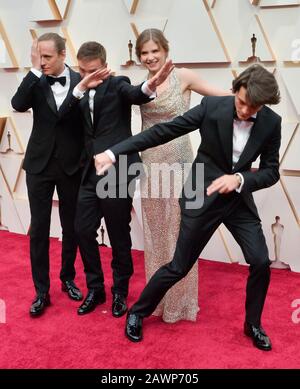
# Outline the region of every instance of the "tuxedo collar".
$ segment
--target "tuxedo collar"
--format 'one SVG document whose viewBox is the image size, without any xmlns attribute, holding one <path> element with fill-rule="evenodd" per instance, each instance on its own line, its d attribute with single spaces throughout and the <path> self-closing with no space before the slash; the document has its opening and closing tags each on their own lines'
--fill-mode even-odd
<svg viewBox="0 0 300 389">
<path fill-rule="evenodd" d="M 250 162 L 253 156 L 259 149 L 269 135 L 270 131 L 270 128 L 267 123 L 267 117 L 266 108 L 264 107 L 259 111 L 258 111 L 256 120 L 251 129 L 251 132 L 249 138 L 241 155 L 235 166 L 233 172 L 237 171 Z"/>
<path fill-rule="evenodd" d="M 230 96 L 222 101 L 219 108 L 218 113 L 218 121 L 217 119 L 218 126 L 218 130 L 221 143 L 221 148 L 225 158 L 227 165 L 228 170 L 231 171 L 232 167 L 233 140 L 233 120 L 235 108 L 234 101 L 234 97 Z"/>
<path fill-rule="evenodd" d="M 57 115 L 58 115 L 57 107 L 56 104 L 54 96 L 50 85 L 49 84 L 45 75 L 42 75 L 40 80 L 40 84 L 46 97 L 47 102 L 52 111 Z"/>
<path fill-rule="evenodd" d="M 69 100 L 73 92 L 74 87 L 78 84 L 79 80 L 79 78 L 75 72 L 66 65 L 66 69 L 69 71 L 70 81 L 70 86 L 66 97 L 61 106 L 59 110 L 59 114 L 62 115 L 67 106 Z"/>
<path fill-rule="evenodd" d="M 101 109 L 101 102 L 107 90 L 109 83 L 110 78 L 108 78 L 96 88 L 95 87 L 94 104 L 94 124 L 92 121 L 90 112 L 89 101 L 89 91 L 86 91 L 86 92 L 80 103 L 80 104 L 86 124 L 90 130 L 90 132 L 94 132 L 95 127 L 96 128 L 99 118 L 99 112 Z"/>
<path fill-rule="evenodd" d="M 106 92 L 110 83 L 111 77 L 109 77 L 109 78 L 105 80 L 96 88 L 96 92 L 94 98 L 94 128 L 97 128 L 97 126 L 100 116 L 102 105 L 102 100 L 105 95 Z"/>
<path fill-rule="evenodd" d="M 222 101 L 219 108 L 217 116 L 218 118 L 218 131 L 221 143 L 221 148 L 227 164 L 228 171 L 232 171 L 233 140 L 233 121 L 235 109 L 234 96 L 230 96 Z M 234 171 L 238 171 L 243 166 L 249 162 L 253 156 L 269 133 L 268 126 L 265 125 L 266 115 L 266 108 L 262 107 L 257 113 L 255 122 L 252 127 L 250 135 L 245 147 L 238 161 L 235 166 Z"/>
<path fill-rule="evenodd" d="M 55 100 L 51 87 L 48 82 L 46 77 L 43 73 L 40 80 L 40 84 L 46 97 L 47 102 L 53 112 L 57 115 L 58 115 L 57 107 L 56 104 Z M 76 78 L 76 73 L 67 65 L 65 65 L 65 69 L 64 69 L 63 73 L 65 76 L 67 71 L 68 72 L 70 77 L 70 85 L 67 96 L 66 97 L 63 103 L 60 108 L 59 112 L 61 112 L 64 110 L 66 102 L 68 99 L 78 81 Z"/>
</svg>

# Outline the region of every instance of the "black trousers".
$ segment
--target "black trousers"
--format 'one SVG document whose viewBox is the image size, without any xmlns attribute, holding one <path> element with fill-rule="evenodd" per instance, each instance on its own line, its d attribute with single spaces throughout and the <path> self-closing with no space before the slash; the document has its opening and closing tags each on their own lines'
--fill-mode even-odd
<svg viewBox="0 0 300 389">
<path fill-rule="evenodd" d="M 88 289 L 98 289 L 104 290 L 104 276 L 101 264 L 98 242 L 97 241 L 97 232 L 100 226 L 102 217 L 104 217 L 112 249 L 112 260 L 111 265 L 113 272 L 113 280 L 112 293 L 119 293 L 126 297 L 128 294 L 129 280 L 133 272 L 133 265 L 131 253 L 132 241 L 131 243 L 130 228 L 132 203 L 132 197 L 119 198 L 118 193 L 118 187 L 116 188 L 117 198 L 105 198 L 101 199 L 97 196 L 96 189 L 99 178 L 92 167 L 80 188 L 75 223 L 75 230 L 78 237 L 80 253 L 84 264 L 87 285 Z M 127 193 L 127 183 L 126 188 Z"/>
<path fill-rule="evenodd" d="M 179 235 L 174 256 L 171 262 L 161 267 L 152 277 L 142 292 L 140 297 L 130 310 L 130 312 L 145 317 L 150 315 L 168 290 L 188 273 L 211 237 L 220 224 L 224 223 L 242 249 L 246 262 L 250 265 L 246 289 L 246 321 L 256 326 L 260 325 L 262 312 L 270 279 L 270 263 L 268 251 L 262 229 L 260 219 L 244 203 L 240 195 L 235 193 L 224 196 L 219 196 L 212 206 L 201 215 L 197 217 L 192 217 L 182 214 Z"/>
<path fill-rule="evenodd" d="M 62 263 L 60 277 L 61 281 L 72 280 L 75 278 L 75 269 L 74 265 L 77 251 L 77 242 L 74 227 L 77 200 L 81 176 L 81 170 L 71 176 L 67 175 L 61 167 L 58 160 L 53 156 L 44 171 L 39 174 L 32 174 L 26 173 L 26 181 L 28 193 L 31 214 L 30 237 L 30 252 L 32 276 L 35 288 L 38 293 L 47 293 L 50 287 L 49 266 L 49 239 L 51 218 L 52 200 L 55 187 L 59 198 L 59 212 L 62 229 Z"/>
</svg>

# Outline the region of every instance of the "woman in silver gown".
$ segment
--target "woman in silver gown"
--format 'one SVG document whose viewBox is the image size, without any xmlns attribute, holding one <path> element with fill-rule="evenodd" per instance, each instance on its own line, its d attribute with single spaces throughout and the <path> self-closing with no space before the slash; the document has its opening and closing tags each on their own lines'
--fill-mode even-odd
<svg viewBox="0 0 300 389">
<path fill-rule="evenodd" d="M 179 230 L 180 218 L 180 210 L 178 199 L 173 193 L 180 193 L 177 180 L 170 180 L 170 196 L 165 199 L 162 193 L 162 181 L 153 176 L 153 163 L 159 164 L 164 163 L 171 164 L 176 163 L 180 170 L 184 170 L 184 164 L 192 162 L 194 158 L 190 138 L 188 134 L 163 145 L 142 152 L 142 160 L 145 166 L 146 175 L 141 181 L 141 199 L 144 235 L 144 247 L 146 278 L 147 282 L 160 266 L 172 260 Z M 181 68 L 175 68 L 170 74 L 164 83 L 157 88 L 157 97 L 151 102 L 141 106 L 142 130 L 147 129 L 159 122 L 167 122 L 189 110 L 191 90 L 203 95 L 225 95 L 230 93 L 212 86 L 189 69 Z M 198 263 L 196 263 L 187 276 L 171 288 L 155 310 L 154 315 L 161 316 L 165 322 L 173 323 L 179 320 L 186 320 L 195 321 L 199 310 L 198 303 Z M 149 78 L 158 72 L 166 61 L 169 49 L 168 42 L 163 33 L 156 29 L 147 29 L 140 34 L 136 42 L 136 54 L 140 61 L 147 69 Z M 156 193 L 160 196 L 151 197 L 151 193 Z M 178 184 L 182 187 L 182 182 Z"/>
</svg>

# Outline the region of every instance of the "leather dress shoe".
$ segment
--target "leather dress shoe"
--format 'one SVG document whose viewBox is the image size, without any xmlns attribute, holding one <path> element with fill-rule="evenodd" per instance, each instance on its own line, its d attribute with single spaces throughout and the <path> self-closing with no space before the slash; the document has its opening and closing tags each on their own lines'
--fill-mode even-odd
<svg viewBox="0 0 300 389">
<path fill-rule="evenodd" d="M 30 308 L 30 316 L 35 317 L 42 315 L 46 307 L 50 305 L 50 296 L 48 293 L 44 293 L 42 294 L 37 294 L 37 295 L 32 303 L 31 307 Z"/>
<path fill-rule="evenodd" d="M 271 342 L 269 338 L 266 334 L 263 328 L 260 326 L 257 327 L 248 323 L 244 323 L 244 331 L 245 335 L 251 338 L 252 338 L 254 346 L 255 346 L 260 349 L 266 351 L 270 351 L 272 348 Z"/>
<path fill-rule="evenodd" d="M 90 289 L 92 290 L 89 290 L 87 295 L 85 299 L 78 309 L 77 313 L 79 314 L 77 315 L 83 315 L 93 311 L 96 307 L 98 305 L 103 304 L 106 300 L 106 296 L 104 291 L 102 290 Z"/>
<path fill-rule="evenodd" d="M 124 315 L 127 311 L 127 309 L 126 298 L 122 295 L 116 293 L 114 294 L 113 294 L 112 313 L 113 316 L 116 317 L 120 317 Z"/>
<path fill-rule="evenodd" d="M 62 291 L 67 292 L 68 296 L 72 299 L 78 301 L 79 301 L 83 299 L 83 296 L 81 292 L 72 279 L 71 281 L 63 281 L 62 284 Z"/>
<path fill-rule="evenodd" d="M 125 331 L 125 336 L 126 334 L 127 338 L 133 342 L 137 342 L 141 341 L 143 337 L 142 332 L 142 322 L 143 318 L 138 315 L 133 313 L 128 313 L 127 315 Z"/>
</svg>

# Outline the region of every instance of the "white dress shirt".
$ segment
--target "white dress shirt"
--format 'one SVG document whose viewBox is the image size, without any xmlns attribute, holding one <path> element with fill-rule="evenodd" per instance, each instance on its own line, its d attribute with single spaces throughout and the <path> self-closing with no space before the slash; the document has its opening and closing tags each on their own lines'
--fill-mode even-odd
<svg viewBox="0 0 300 389">
<path fill-rule="evenodd" d="M 246 121 L 234 119 L 233 126 L 233 147 L 232 164 L 233 168 L 238 161 L 243 151 L 250 136 L 252 128 L 254 123 L 250 121 Z M 236 190 L 239 194 L 243 188 L 244 182 L 244 176 L 240 173 L 235 173 L 241 178 L 241 182 L 240 186 Z M 252 118 L 256 118 L 256 113 Z"/>
<path fill-rule="evenodd" d="M 57 76 L 58 77 L 66 76 L 66 83 L 63 87 L 59 82 L 56 82 L 52 85 L 50 86 L 52 90 L 55 101 L 56 102 L 57 110 L 59 110 L 63 102 L 67 96 L 69 88 L 70 88 L 70 73 L 69 69 L 66 65 L 62 73 Z M 43 73 L 41 71 L 34 68 L 31 68 L 31 72 L 35 74 L 36 76 L 40 78 L 41 77 Z M 57 77 L 55 76 L 49 76 L 55 78 Z"/>
<path fill-rule="evenodd" d="M 91 118 L 92 123 L 93 123 L 94 117 L 94 97 L 96 93 L 96 90 L 94 89 L 90 89 L 89 92 L 89 106 Z"/>
<path fill-rule="evenodd" d="M 233 136 L 233 168 L 238 161 L 241 155 L 250 136 L 252 127 L 253 126 L 253 122 L 243 121 L 234 119 Z"/>
</svg>

